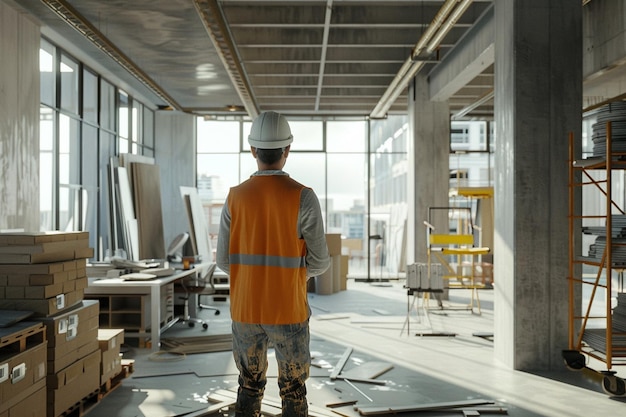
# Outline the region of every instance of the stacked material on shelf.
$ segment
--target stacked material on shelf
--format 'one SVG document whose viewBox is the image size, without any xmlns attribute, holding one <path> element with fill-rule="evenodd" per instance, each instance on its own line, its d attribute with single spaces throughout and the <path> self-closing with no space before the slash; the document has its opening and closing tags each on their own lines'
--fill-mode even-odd
<svg viewBox="0 0 626 417">
<path fill-rule="evenodd" d="M 612 321 L 612 325 L 614 330 L 620 332 L 626 332 L 626 293 L 617 293 L 617 305 L 613 310 Z"/>
<path fill-rule="evenodd" d="M 612 262 L 613 266 L 626 266 L 626 238 L 613 238 L 613 242 L 611 254 Z M 597 261 L 601 262 L 603 254 L 606 248 L 606 237 L 600 235 L 589 248 L 588 257 Z"/>
<path fill-rule="evenodd" d="M 613 215 L 611 218 L 611 234 L 613 241 L 611 254 L 612 260 L 614 266 L 626 265 L 626 215 Z M 605 226 L 582 226 L 582 233 L 593 235 L 597 237 L 594 243 L 590 245 L 589 250 L 588 257 L 600 262 L 606 247 L 606 240 L 607 232 Z"/>
<path fill-rule="evenodd" d="M 611 217 L 611 229 L 612 233 L 611 236 L 615 238 L 626 238 L 626 215 L 614 214 Z M 600 226 L 584 226 L 581 228 L 583 233 L 588 234 L 599 236 L 606 236 L 606 228 L 605 224 Z"/>
<path fill-rule="evenodd" d="M 606 157 L 606 130 L 607 122 L 611 122 L 611 144 L 613 152 L 626 152 L 626 102 L 622 101 L 616 101 L 603 106 L 596 111 L 597 118 L 596 123 L 592 125 L 593 156 L 598 157 Z"/>
<path fill-rule="evenodd" d="M 617 356 L 626 357 L 626 293 L 619 293 L 617 299 L 617 304 L 612 313 L 612 328 L 611 343 L 613 352 L 613 356 Z M 586 329 L 583 336 L 583 340 L 589 345 L 589 347 L 604 354 L 607 352 L 607 328 L 593 328 L 591 329 Z"/>
</svg>

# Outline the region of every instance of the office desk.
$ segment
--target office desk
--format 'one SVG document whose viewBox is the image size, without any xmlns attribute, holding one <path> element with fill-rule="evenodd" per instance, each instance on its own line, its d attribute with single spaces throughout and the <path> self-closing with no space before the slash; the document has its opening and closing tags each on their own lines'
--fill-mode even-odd
<svg viewBox="0 0 626 417">
<path fill-rule="evenodd" d="M 126 281 L 120 278 L 89 278 L 89 284 L 85 291 L 86 299 L 91 295 L 95 298 L 101 296 L 130 295 L 147 296 L 150 315 L 150 328 L 148 333 L 150 337 L 153 351 L 158 351 L 160 348 L 161 333 L 171 326 L 176 320 L 171 320 L 161 326 L 161 290 L 171 284 L 173 288 L 174 282 L 198 272 L 200 268 L 194 268 L 189 270 L 181 270 L 170 276 L 143 281 Z M 143 310 L 143 306 L 139 307 Z"/>
</svg>

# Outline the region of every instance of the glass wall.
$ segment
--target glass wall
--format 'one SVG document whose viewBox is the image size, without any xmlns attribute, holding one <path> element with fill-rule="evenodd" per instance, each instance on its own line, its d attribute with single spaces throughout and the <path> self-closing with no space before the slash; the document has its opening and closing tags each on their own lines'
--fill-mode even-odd
<svg viewBox="0 0 626 417">
<path fill-rule="evenodd" d="M 384 120 L 365 121 L 361 120 L 290 120 L 294 140 L 285 169 L 294 179 L 313 188 L 320 199 L 327 233 L 336 233 L 342 235 L 342 254 L 349 256 L 349 277 L 354 278 L 382 279 L 396 278 L 404 271 L 405 255 L 408 183 L 408 120 L 406 116 L 393 115 Z M 248 178 L 257 169 L 247 141 L 251 123 L 246 121 L 226 121 L 199 119 L 197 129 L 197 186 L 207 214 L 212 240 L 216 243 L 221 209 L 229 188 Z M 451 178 L 457 178 L 457 172 L 463 172 L 464 186 L 491 186 L 494 143 L 492 124 L 484 122 L 460 122 L 453 126 L 450 141 L 451 157 Z"/>
<path fill-rule="evenodd" d="M 154 113 L 130 95 L 118 88 L 47 40 L 42 37 L 40 51 L 40 97 L 40 230 L 45 231 L 55 230 L 70 231 L 89 231 L 90 245 L 95 250 L 95 259 L 100 260 L 115 247 L 111 222 L 111 191 L 109 185 L 109 170 L 111 157 L 127 152 L 154 156 Z"/>
<path fill-rule="evenodd" d="M 312 188 L 318 196 L 322 208 L 326 232 L 342 235 L 342 253 L 349 257 L 349 276 L 364 278 L 368 276 L 369 261 L 368 208 L 369 204 L 368 171 L 368 147 L 369 123 L 362 120 L 336 120 L 330 121 L 308 120 L 289 120 L 294 139 L 285 169 L 292 178 Z M 208 121 L 198 118 L 197 187 L 207 214 L 213 243 L 216 243 L 221 209 L 229 188 L 242 182 L 257 170 L 256 162 L 249 151 L 247 140 L 251 123 L 240 121 Z M 378 182 L 384 187 L 390 186 L 393 191 L 391 197 L 405 204 L 406 196 L 406 171 L 403 176 L 397 175 L 384 182 Z M 392 163 L 402 165 L 401 159 L 406 161 L 406 136 L 393 142 L 397 150 L 404 146 L 394 157 Z"/>
<path fill-rule="evenodd" d="M 408 140 L 408 116 L 390 116 L 386 119 L 372 121 L 369 141 L 370 145 L 369 162 L 369 210 L 367 222 L 368 229 L 366 247 L 369 255 L 368 274 L 369 279 L 380 279 L 398 276 L 399 272 L 404 270 L 405 254 L 407 207 L 407 200 L 408 188 L 407 182 L 408 168 L 407 158 Z"/>
</svg>

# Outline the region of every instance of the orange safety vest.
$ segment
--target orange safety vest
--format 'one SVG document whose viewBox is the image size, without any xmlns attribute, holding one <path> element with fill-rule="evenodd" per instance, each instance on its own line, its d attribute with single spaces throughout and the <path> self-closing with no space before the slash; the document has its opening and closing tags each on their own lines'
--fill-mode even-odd
<svg viewBox="0 0 626 417">
<path fill-rule="evenodd" d="M 285 175 L 261 175 L 252 177 L 238 186 L 231 188 L 228 200 L 228 206 L 231 216 L 229 253 L 230 261 L 230 294 L 231 316 L 233 320 L 246 323 L 265 324 L 291 324 L 306 321 L 309 315 L 307 299 L 307 282 L 305 261 L 306 249 L 305 241 L 298 236 L 297 227 L 301 192 L 305 186 Z"/>
</svg>

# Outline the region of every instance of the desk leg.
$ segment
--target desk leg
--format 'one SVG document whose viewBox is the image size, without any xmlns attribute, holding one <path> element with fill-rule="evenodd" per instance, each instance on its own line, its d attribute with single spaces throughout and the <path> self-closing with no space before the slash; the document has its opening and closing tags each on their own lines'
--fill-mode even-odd
<svg viewBox="0 0 626 417">
<path fill-rule="evenodd" d="M 161 286 L 151 286 L 151 297 L 150 301 L 151 315 L 151 328 L 150 332 L 152 348 L 152 351 L 156 351 L 160 350 L 160 336 L 161 330 L 160 326 L 161 320 L 161 308 L 160 304 L 161 300 Z"/>
</svg>

